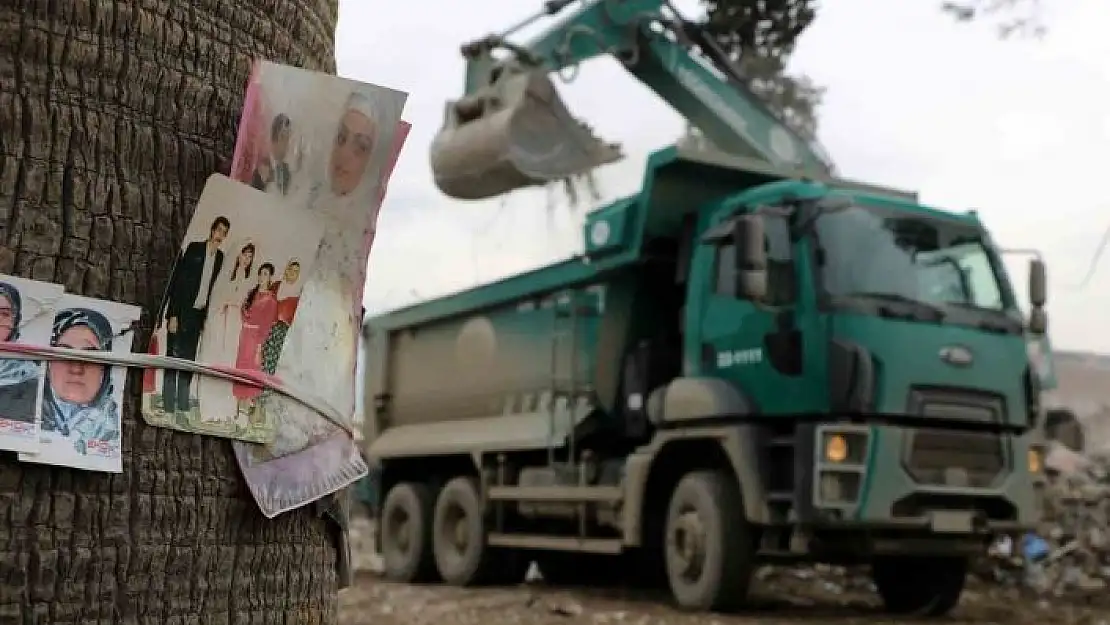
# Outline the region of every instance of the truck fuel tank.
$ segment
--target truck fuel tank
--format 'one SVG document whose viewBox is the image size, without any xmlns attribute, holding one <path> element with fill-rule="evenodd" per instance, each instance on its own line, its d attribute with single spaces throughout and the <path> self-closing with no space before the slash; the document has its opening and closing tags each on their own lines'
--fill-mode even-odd
<svg viewBox="0 0 1110 625">
<path fill-rule="evenodd" d="M 458 199 L 477 200 L 496 196 L 519 188 L 544 184 L 587 172 L 599 166 L 620 160 L 623 156 L 619 145 L 606 143 L 594 136 L 590 128 L 572 117 L 544 69 L 530 69 L 508 66 L 498 73 L 491 83 L 456 101 L 447 103 L 443 126 L 431 143 L 430 160 L 435 182 L 444 195 Z"/>
</svg>

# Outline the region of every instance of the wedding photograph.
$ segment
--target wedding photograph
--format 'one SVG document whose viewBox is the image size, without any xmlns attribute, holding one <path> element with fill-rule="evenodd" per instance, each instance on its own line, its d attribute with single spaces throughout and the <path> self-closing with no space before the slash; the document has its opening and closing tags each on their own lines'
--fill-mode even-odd
<svg viewBox="0 0 1110 625">
<path fill-rule="evenodd" d="M 272 371 L 296 312 L 301 286 L 311 267 L 323 229 L 306 211 L 275 203 L 268 193 L 216 174 L 209 179 L 192 218 L 160 308 L 158 324 L 148 352 L 249 371 Z M 269 430 L 252 409 L 261 391 L 256 387 L 178 370 L 148 370 L 144 378 L 144 419 L 153 424 L 194 432 L 231 437 L 254 442 L 267 439 Z"/>
</svg>

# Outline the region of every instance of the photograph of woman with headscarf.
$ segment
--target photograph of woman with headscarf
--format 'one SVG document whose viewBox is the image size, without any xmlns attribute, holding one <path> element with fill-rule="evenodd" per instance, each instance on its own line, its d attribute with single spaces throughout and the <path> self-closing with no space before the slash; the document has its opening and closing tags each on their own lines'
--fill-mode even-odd
<svg viewBox="0 0 1110 625">
<path fill-rule="evenodd" d="M 368 239 L 380 205 L 396 133 L 407 95 L 400 91 L 261 61 L 253 71 L 247 96 L 263 103 L 258 112 L 246 110 L 241 124 L 233 171 L 238 179 L 247 181 L 258 151 L 250 148 L 276 112 L 289 114 L 306 149 L 299 192 L 286 195 L 284 203 L 309 211 L 325 230 L 317 252 L 300 255 L 302 289 L 294 321 L 288 328 L 275 367 L 265 358 L 267 367 L 289 384 L 310 389 L 342 412 L 353 410 L 359 295 L 366 275 Z M 343 436 L 343 445 L 355 445 L 347 436 L 311 410 L 274 392 L 259 396 L 256 409 L 276 435 L 263 446 L 250 446 L 252 455 L 262 448 L 271 459 L 303 450 L 321 436 Z M 349 474 L 358 473 L 358 465 L 345 462 L 352 456 L 330 449 L 322 452 L 329 458 L 326 471 L 312 471 L 318 464 L 307 461 L 304 470 L 279 471 L 284 485 L 262 485 L 252 476 L 247 477 L 257 501 L 271 514 L 274 493 L 261 493 L 273 486 L 301 502 L 334 489 Z M 312 268 L 302 264 L 311 257 Z"/>
<path fill-rule="evenodd" d="M 45 388 L 43 393 L 41 430 L 44 449 L 37 455 L 20 454 L 20 459 L 98 471 L 121 472 L 121 407 L 125 381 L 125 370 L 121 367 L 112 367 L 75 360 L 52 360 L 47 363 Z M 140 308 L 70 295 L 65 295 L 60 312 L 55 315 L 50 342 L 54 346 L 77 350 L 131 352 L 130 324 L 140 316 Z"/>
<path fill-rule="evenodd" d="M 31 423 L 36 420 L 41 367 L 39 361 L 14 359 L 1 359 L 0 364 L 0 419 Z M 0 341 L 19 341 L 21 317 L 22 297 L 18 289 L 8 282 L 0 282 Z"/>
<path fill-rule="evenodd" d="M 17 359 L 0 359 L 0 448 L 15 451 L 33 452 L 39 448 L 38 431 L 43 373 L 41 361 Z M 63 286 L 6 276 L 0 276 L 0 341 L 45 345 L 49 339 L 53 312 L 51 306 L 63 295 Z"/>
</svg>

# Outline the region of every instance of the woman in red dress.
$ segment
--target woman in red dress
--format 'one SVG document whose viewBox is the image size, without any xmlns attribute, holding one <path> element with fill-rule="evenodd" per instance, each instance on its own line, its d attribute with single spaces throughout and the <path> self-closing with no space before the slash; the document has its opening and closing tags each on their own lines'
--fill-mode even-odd
<svg viewBox="0 0 1110 625">
<path fill-rule="evenodd" d="M 275 269 L 271 263 L 263 263 L 257 272 L 258 284 L 251 289 L 246 298 L 242 307 L 242 328 L 240 333 L 236 365 L 238 369 L 262 371 L 262 347 L 277 317 L 278 308 L 277 299 L 270 286 Z M 240 412 L 250 412 L 255 399 L 259 396 L 261 389 L 242 384 L 233 384 L 233 393 L 240 403 Z"/>
</svg>

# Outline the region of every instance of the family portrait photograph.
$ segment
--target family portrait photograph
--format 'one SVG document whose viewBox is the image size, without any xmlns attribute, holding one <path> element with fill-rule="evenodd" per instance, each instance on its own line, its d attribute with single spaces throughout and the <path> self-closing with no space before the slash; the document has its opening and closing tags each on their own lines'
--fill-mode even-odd
<svg viewBox="0 0 1110 625">
<path fill-rule="evenodd" d="M 400 120 L 407 93 L 310 71 L 260 62 L 252 73 L 232 167 L 232 178 L 260 189 L 283 204 L 307 210 L 324 225 L 324 235 L 316 256 L 316 264 L 304 285 L 296 323 L 290 326 L 275 372 L 284 382 L 311 390 L 344 415 L 352 412 L 354 399 L 350 381 L 354 375 L 362 289 L 366 279 L 368 255 L 385 186 L 408 129 Z M 267 421 L 276 427 L 275 441 L 245 447 L 241 465 L 254 495 L 268 515 L 303 498 L 315 498 L 357 477 L 366 467 L 354 456 L 324 444 L 334 437 L 341 446 L 355 447 L 344 432 L 306 406 L 278 394 L 266 394 L 259 403 Z M 281 470 L 267 471 L 267 462 L 288 457 Z M 314 366 L 327 361 L 328 367 Z"/>
<path fill-rule="evenodd" d="M 215 174 L 208 181 L 195 210 L 159 310 L 157 325 L 147 352 L 250 371 L 274 372 L 288 331 L 295 318 L 304 281 L 312 267 L 324 229 L 308 212 L 274 204 L 268 193 Z M 143 382 L 143 415 L 150 424 L 259 443 L 273 438 L 273 432 L 256 408 L 261 388 L 179 370 L 146 370 Z"/>
<path fill-rule="evenodd" d="M 17 359 L 0 359 L 0 449 L 21 452 L 35 453 L 40 447 L 39 434 L 40 411 L 44 371 L 41 361 Z M 50 340 L 54 309 L 64 291 L 63 286 L 0 274 L 0 340 L 35 345 L 47 345 Z"/>
<path fill-rule="evenodd" d="M 83 470 L 122 473 L 122 408 L 127 369 L 73 360 L 52 360 L 47 362 L 41 402 L 40 447 L 37 453 L 20 453 L 20 461 L 66 466 Z M 131 325 L 141 317 L 140 307 L 66 294 L 59 299 L 50 330 L 49 345 L 68 349 L 111 352 L 126 354 L 131 352 L 133 335 Z"/>
</svg>

